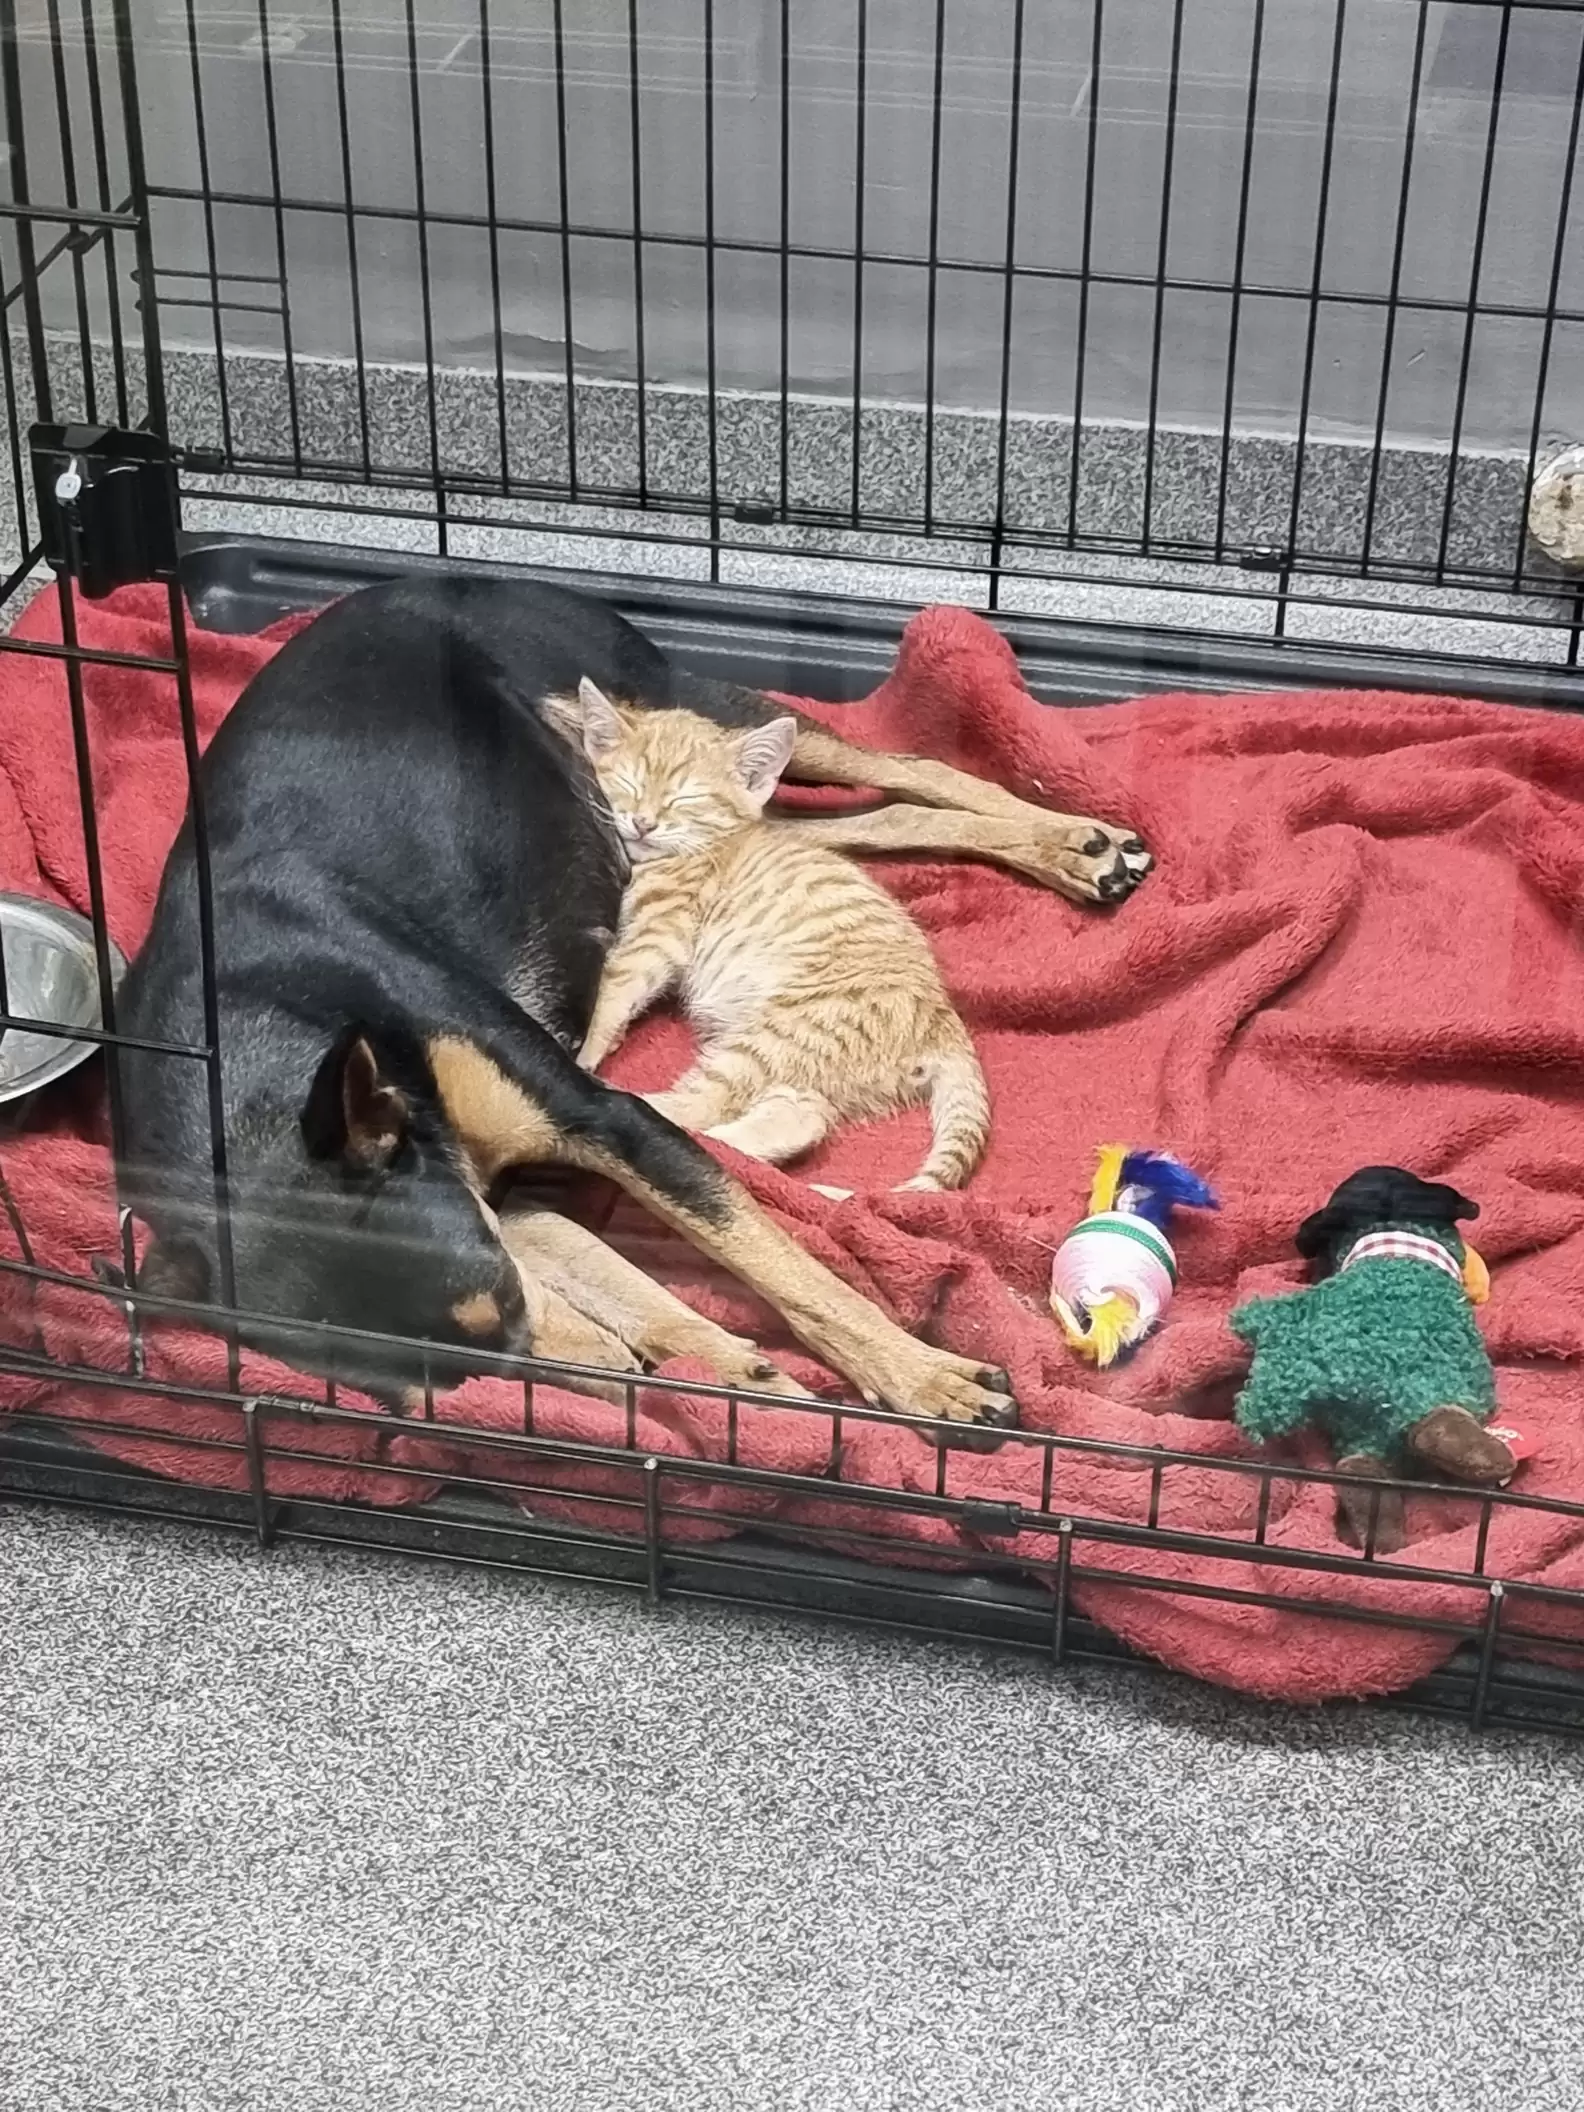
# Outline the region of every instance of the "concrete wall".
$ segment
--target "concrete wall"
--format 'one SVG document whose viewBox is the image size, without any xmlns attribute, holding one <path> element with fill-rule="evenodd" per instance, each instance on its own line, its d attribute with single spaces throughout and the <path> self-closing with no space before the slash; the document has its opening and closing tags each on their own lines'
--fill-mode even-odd
<svg viewBox="0 0 1584 2112">
<path fill-rule="evenodd" d="M 1465 446 L 1528 446 L 1542 335 L 1534 316 L 1466 318 L 1481 211 L 1500 9 L 1473 1 L 1347 0 L 1324 227 L 1321 216 L 1335 0 L 1266 0 L 1246 259 L 1233 404 L 1240 429 L 1290 434 L 1297 418 L 1309 323 L 1309 288 L 1361 298 L 1322 303 L 1313 351 L 1312 430 L 1372 438 L 1385 374 L 1391 440 L 1446 445 L 1466 362 Z M 1173 0 L 1104 0 L 1098 72 L 1091 65 L 1095 0 L 1027 0 L 1014 256 L 1020 268 L 1080 272 L 1091 111 L 1096 111 L 1091 272 L 1152 281 L 1159 265 Z M 994 408 L 1000 395 L 1014 0 L 949 0 L 942 114 L 938 255 L 962 266 L 938 273 L 935 389 L 943 403 Z M 934 9 L 927 0 L 869 0 L 862 240 L 875 261 L 863 270 L 859 386 L 867 397 L 917 401 L 925 395 Z M 794 259 L 789 274 L 786 378 L 793 390 L 849 397 L 854 388 L 857 0 L 791 0 L 789 228 L 793 243 L 838 254 Z M 638 0 L 641 222 L 653 241 L 643 251 L 644 358 L 648 380 L 697 384 L 705 375 L 703 0 Z M 581 377 L 632 377 L 636 363 L 628 0 L 565 0 L 568 207 L 580 235 L 568 245 L 576 365 Z M 1537 311 L 1547 302 L 1583 25 L 1577 14 L 1513 11 L 1478 278 L 1482 306 Z M 1233 275 L 1255 0 L 1183 0 L 1177 117 L 1164 257 L 1171 278 L 1224 289 Z M 1098 283 L 1089 290 L 1084 367 L 1084 419 L 1128 422 L 1156 414 L 1174 426 L 1219 428 L 1226 399 L 1232 306 L 1225 290 L 1174 290 L 1161 302 L 1158 376 L 1152 288 Z M 774 245 L 781 231 L 782 8 L 778 0 L 715 0 L 715 230 L 725 240 Z M 488 208 L 480 0 L 414 0 L 422 186 L 428 211 L 481 218 Z M 552 0 L 488 0 L 497 216 L 560 223 Z M 405 0 L 344 0 L 346 131 L 355 201 L 410 213 L 418 198 Z M 270 49 L 281 191 L 303 201 L 345 199 L 331 0 L 272 0 Z M 250 0 L 196 0 L 210 188 L 266 199 L 273 190 L 258 9 Z M 200 182 L 185 0 L 137 0 L 138 49 L 151 179 L 180 189 Z M 1018 282 L 1009 386 L 1013 408 L 1067 418 L 1074 410 L 1081 317 L 1075 277 Z M 724 386 L 772 390 L 781 384 L 781 270 L 774 255 L 723 251 L 716 262 L 717 367 Z M 353 352 L 347 221 L 339 214 L 288 212 L 283 225 L 294 345 L 306 354 Z M 500 237 L 500 341 L 508 372 L 559 372 L 564 353 L 560 236 L 523 231 Z M 488 241 L 478 229 L 433 225 L 428 239 L 433 353 L 444 364 L 493 368 L 497 344 Z M 357 223 L 365 357 L 421 361 L 426 332 L 416 225 L 399 217 Z M 214 212 L 226 293 L 240 303 L 275 303 L 276 219 L 254 204 Z M 1415 31 L 1425 14 L 1424 77 L 1402 254 L 1401 292 L 1447 306 L 1401 313 L 1388 362 L 1385 341 Z M 1580 438 L 1584 397 L 1578 325 L 1554 332 L 1546 431 Z M 190 273 L 207 268 L 203 213 L 174 201 L 157 212 L 160 262 Z M 43 0 L 29 0 L 26 59 L 41 143 L 49 131 Z M 225 318 L 228 345 L 279 349 L 280 317 L 241 309 Z M 1560 304 L 1584 312 L 1584 256 L 1575 240 L 1564 258 Z M 171 342 L 212 342 L 199 310 L 166 309 Z M 196 293 L 203 282 L 166 276 L 161 293 Z"/>
</svg>

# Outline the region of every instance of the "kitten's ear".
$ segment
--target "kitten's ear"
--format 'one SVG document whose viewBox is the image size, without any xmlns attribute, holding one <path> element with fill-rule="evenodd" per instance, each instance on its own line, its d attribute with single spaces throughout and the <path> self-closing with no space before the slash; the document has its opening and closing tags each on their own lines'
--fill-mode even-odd
<svg viewBox="0 0 1584 2112">
<path fill-rule="evenodd" d="M 579 683 L 578 698 L 583 746 L 591 760 L 597 759 L 615 747 L 622 737 L 624 728 L 620 715 L 611 701 L 591 679 L 586 676 Z"/>
<path fill-rule="evenodd" d="M 789 716 L 775 719 L 742 735 L 735 744 L 734 770 L 739 782 L 752 800 L 761 807 L 768 802 L 791 759 L 797 735 L 797 721 Z"/>
</svg>

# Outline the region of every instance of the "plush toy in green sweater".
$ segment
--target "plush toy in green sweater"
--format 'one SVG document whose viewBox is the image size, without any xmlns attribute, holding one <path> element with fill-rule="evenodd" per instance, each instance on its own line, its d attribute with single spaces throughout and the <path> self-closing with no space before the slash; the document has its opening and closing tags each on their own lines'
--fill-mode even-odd
<svg viewBox="0 0 1584 2112">
<path fill-rule="evenodd" d="M 1314 1425 L 1331 1438 L 1340 1471 L 1365 1477 L 1416 1476 L 1429 1469 L 1461 1483 L 1498 1487 L 1510 1478 L 1517 1462 L 1505 1442 L 1484 1427 L 1496 1408 L 1492 1368 L 1470 1308 L 1489 1288 L 1483 1262 L 1456 1230 L 1457 1221 L 1477 1217 L 1479 1207 L 1453 1189 L 1390 1167 L 1368 1167 L 1350 1177 L 1296 1232 L 1297 1251 L 1320 1270 L 1323 1279 L 1299 1293 L 1250 1301 L 1230 1314 L 1230 1327 L 1253 1347 L 1253 1368 L 1234 1410 L 1240 1429 L 1262 1442 Z M 1389 1553 L 1404 1543 L 1401 1495 L 1374 1491 L 1376 1550 Z M 1339 1520 L 1357 1541 L 1365 1539 L 1373 1492 L 1338 1489 Z"/>
</svg>

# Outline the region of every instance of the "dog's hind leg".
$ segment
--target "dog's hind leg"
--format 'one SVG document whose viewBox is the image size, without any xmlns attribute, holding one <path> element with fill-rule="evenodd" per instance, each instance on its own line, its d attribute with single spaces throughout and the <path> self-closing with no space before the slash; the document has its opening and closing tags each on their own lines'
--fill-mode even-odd
<svg viewBox="0 0 1584 2112">
<path fill-rule="evenodd" d="M 751 1391 L 802 1394 L 752 1341 L 730 1333 L 694 1311 L 582 1225 L 551 1211 L 506 1211 L 501 1220 L 502 1239 L 515 1260 L 598 1327 L 609 1331 L 646 1366 L 655 1367 L 673 1359 L 692 1358 L 704 1364 L 718 1383 Z"/>
<path fill-rule="evenodd" d="M 606 1176 L 773 1306 L 804 1345 L 848 1379 L 866 1400 L 904 1413 L 961 1422 L 1010 1422 L 1016 1413 L 1003 1374 L 982 1363 L 922 1344 L 797 1245 L 699 1145 L 638 1098 L 614 1091 L 578 1068 L 545 1031 L 495 1000 L 479 1008 L 489 1046 L 453 1032 L 432 1038 L 427 1051 L 447 1119 L 482 1189 L 512 1165 L 561 1164 Z"/>
<path fill-rule="evenodd" d="M 1010 865 L 1081 901 L 1114 901 L 1134 890 L 1154 863 L 1143 841 L 1131 830 L 1096 820 L 1049 811 L 969 773 L 929 759 L 875 752 L 849 742 L 802 718 L 787 776 L 799 782 L 873 788 L 911 805 L 937 809 L 957 817 L 976 816 L 1006 824 L 1002 832 L 960 830 L 948 840 L 926 831 L 909 835 L 901 823 L 891 823 L 892 835 L 823 838 L 851 849 L 945 850 Z M 840 822 L 871 823 L 873 815 L 835 817 Z M 827 823 L 799 824 L 818 829 Z"/>
<path fill-rule="evenodd" d="M 1139 839 L 1029 807 L 1016 819 L 893 803 L 854 813 L 778 819 L 778 824 L 801 837 L 850 854 L 889 853 L 972 859 L 1008 868 L 1082 903 L 1114 904 L 1130 896 L 1153 864 Z"/>
</svg>

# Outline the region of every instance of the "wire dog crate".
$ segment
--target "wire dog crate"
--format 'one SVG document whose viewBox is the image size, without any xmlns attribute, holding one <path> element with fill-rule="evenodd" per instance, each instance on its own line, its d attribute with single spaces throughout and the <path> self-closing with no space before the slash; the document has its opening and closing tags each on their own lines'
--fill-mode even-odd
<svg viewBox="0 0 1584 2112">
<path fill-rule="evenodd" d="M 9 181 L 0 246 L 7 613 L 20 609 L 47 557 L 60 580 L 61 643 L 5 637 L 0 648 L 59 662 L 73 736 L 104 1033 L 110 1125 L 117 1125 L 115 995 L 84 687 L 96 666 L 135 667 L 166 682 L 188 772 L 198 759 L 188 623 L 241 634 L 408 566 L 576 566 L 670 651 L 748 683 L 840 698 L 872 687 L 909 605 L 950 598 L 994 612 L 1045 697 L 1362 682 L 1577 709 L 1584 587 L 1530 536 L 1536 476 L 1584 427 L 1584 294 L 1574 179 L 1584 101 L 1584 16 L 1561 0 L 785 0 L 123 0 L 0 0 L 0 63 Z M 756 1465 L 742 1434 L 754 1401 L 731 1394 L 721 1456 L 696 1459 L 645 1447 L 629 1379 L 624 1445 L 547 1436 L 535 1413 L 549 1367 L 502 1360 L 523 1401 L 511 1430 L 424 1423 L 445 1454 L 361 1458 L 391 1497 L 282 1492 L 371 1422 L 335 1394 L 248 1394 L 237 1381 L 175 1386 L 146 1357 L 146 1322 L 170 1302 L 130 1293 L 131 1223 L 94 1277 L 40 1263 L 24 1209 L 0 1181 L 10 1235 L 0 1376 L 72 1386 L 104 1407 L 91 1422 L 19 1411 L 0 1426 L 4 1493 L 218 1522 L 259 1536 L 362 1543 L 608 1581 L 660 1599 L 697 1596 L 793 1607 L 1076 1655 L 1124 1654 L 1095 1613 L 1126 1593 L 1182 1592 L 1429 1634 L 1443 1663 L 1407 1699 L 1484 1722 L 1584 1730 L 1584 1593 L 1500 1576 L 1485 1561 L 1492 1522 L 1513 1506 L 1584 1518 L 1584 1505 L 1481 1493 L 1477 1553 L 1459 1573 L 1278 1548 L 1265 1534 L 1273 1486 L 1322 1479 L 1292 1467 L 1013 1433 L 1042 1463 L 1038 1506 L 976 1499 L 943 1446 L 931 1488 L 904 1492 L 843 1478 L 843 1435 L 883 1412 L 811 1405 L 829 1452 L 805 1472 Z M 106 546 L 75 542 L 49 494 L 66 428 L 115 428 L 106 453 L 137 480 Z M 109 655 L 79 637 L 78 593 L 135 577 L 164 585 L 169 651 Z M 1059 1467 L 1087 1453 L 1147 1476 L 1146 1515 L 1127 1526 L 1062 1507 Z M 1174 1468 L 1259 1489 L 1252 1532 L 1192 1528 L 1170 1504 Z M 119 1315 L 116 1356 L 45 1354 L 31 1318 L 42 1295 Z M 1390 1584 L 1443 1586 L 1444 1615 L 1405 1622 Z M 189 1455 L 191 1482 L 148 1471 L 151 1432 Z M 1378 1606 L 1337 1605 L 1335 1578 L 1383 1579 Z M 1219 1580 L 1187 1583 L 1151 1555 L 1205 1557 Z M 51 1032 L 0 994 L 0 1030 Z M 1284 1570 L 1280 1599 L 1250 1577 Z"/>
</svg>

